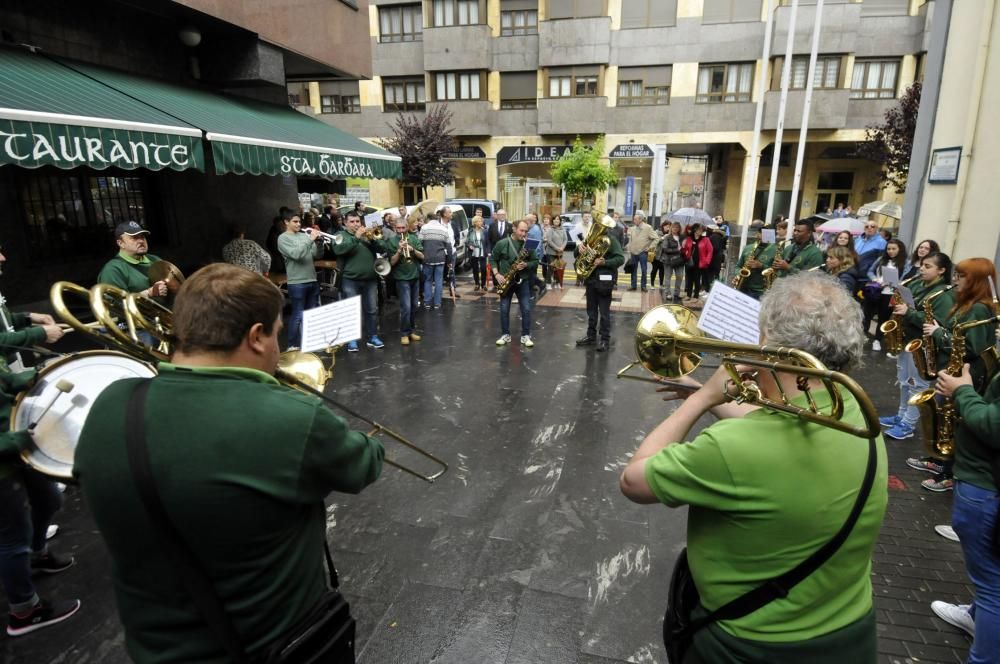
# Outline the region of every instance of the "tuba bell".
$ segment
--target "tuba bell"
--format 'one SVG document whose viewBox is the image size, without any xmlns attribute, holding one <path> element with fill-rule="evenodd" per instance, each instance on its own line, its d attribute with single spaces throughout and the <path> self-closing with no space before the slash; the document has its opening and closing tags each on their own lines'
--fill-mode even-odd
<svg viewBox="0 0 1000 664">
<path fill-rule="evenodd" d="M 596 267 L 595 263 L 597 259 L 603 257 L 611 247 L 611 240 L 608 236 L 608 232 L 615 227 L 615 221 L 609 217 L 605 216 L 600 220 L 593 220 L 587 235 L 580 247 L 579 256 L 576 261 L 574 268 L 577 275 L 585 279 L 591 274 Z"/>
</svg>

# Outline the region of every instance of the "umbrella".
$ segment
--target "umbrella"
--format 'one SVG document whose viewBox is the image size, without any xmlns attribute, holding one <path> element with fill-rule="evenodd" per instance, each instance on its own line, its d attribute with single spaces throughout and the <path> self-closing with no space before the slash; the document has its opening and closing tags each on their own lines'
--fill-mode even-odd
<svg viewBox="0 0 1000 664">
<path fill-rule="evenodd" d="M 816 230 L 826 233 L 838 233 L 845 230 L 849 231 L 853 235 L 859 235 L 863 233 L 864 229 L 864 220 L 859 218 L 847 217 L 845 218 L 835 218 L 828 221 L 817 227 Z"/>
<path fill-rule="evenodd" d="M 865 204 L 858 212 L 858 216 L 867 216 L 867 213 L 875 213 L 894 218 L 898 220 L 902 218 L 902 207 L 897 203 L 889 201 L 878 200 Z"/>
<path fill-rule="evenodd" d="M 697 223 L 705 224 L 713 222 L 713 218 L 708 215 L 704 210 L 697 208 L 684 207 L 668 214 L 667 219 L 672 222 L 677 222 L 686 225 Z"/>
</svg>

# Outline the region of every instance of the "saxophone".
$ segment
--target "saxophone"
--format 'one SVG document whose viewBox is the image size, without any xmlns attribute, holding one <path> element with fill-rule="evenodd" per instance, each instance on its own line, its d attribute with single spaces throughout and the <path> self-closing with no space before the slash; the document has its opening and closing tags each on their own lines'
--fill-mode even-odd
<svg viewBox="0 0 1000 664">
<path fill-rule="evenodd" d="M 503 297 L 509 292 L 517 277 L 518 269 L 517 264 L 526 260 L 529 256 L 529 252 L 525 246 L 520 251 L 508 270 L 503 276 L 504 280 L 503 284 L 498 284 L 496 288 L 497 294 Z"/>
<path fill-rule="evenodd" d="M 787 240 L 783 240 L 777 243 L 775 256 L 771 266 L 763 270 L 762 274 L 765 289 L 770 289 L 774 282 L 777 276 L 775 266 L 779 260 L 782 260 L 784 249 L 787 243 Z"/>
<path fill-rule="evenodd" d="M 751 270 L 746 267 L 742 267 L 733 278 L 730 285 L 737 290 L 742 290 L 742 288 L 751 275 Z M 760 240 L 758 240 L 750 257 L 749 260 L 756 260 L 762 250 L 766 245 L 762 244 Z"/>
<path fill-rule="evenodd" d="M 930 455 L 939 458 L 947 459 L 953 455 L 955 445 L 954 432 L 958 416 L 953 397 L 936 398 L 934 388 L 928 388 L 910 398 L 908 404 L 917 407 L 919 411 L 923 439 Z M 952 346 L 946 371 L 949 375 L 958 376 L 962 374 L 966 348 L 965 337 L 968 330 L 982 325 L 993 324 L 1000 320 L 1000 316 L 994 316 L 987 319 L 962 323 L 955 326 L 952 333 Z"/>
<path fill-rule="evenodd" d="M 902 324 L 902 316 L 893 314 L 890 320 L 881 324 L 879 329 L 883 333 L 887 346 L 888 352 L 897 355 L 904 349 L 904 340 Z M 898 288 L 894 288 L 891 296 L 889 305 L 891 310 L 903 302 L 902 298 L 899 292 Z M 904 286 L 920 276 L 918 275 L 899 282 L 899 286 Z"/>
<path fill-rule="evenodd" d="M 905 345 L 904 351 L 911 353 L 918 372 L 924 380 L 931 380 L 936 377 L 936 345 L 931 335 L 925 335 L 918 339 L 914 339 Z M 924 314 L 924 324 L 933 324 L 935 320 L 932 304 L 935 299 L 954 288 L 954 285 L 949 285 L 941 290 L 925 298 L 922 303 L 922 307 Z"/>
</svg>

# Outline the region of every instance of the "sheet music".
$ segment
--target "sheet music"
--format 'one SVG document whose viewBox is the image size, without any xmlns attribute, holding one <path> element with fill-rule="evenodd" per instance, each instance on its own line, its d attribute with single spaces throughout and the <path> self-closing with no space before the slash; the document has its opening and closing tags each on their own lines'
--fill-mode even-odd
<svg viewBox="0 0 1000 664">
<path fill-rule="evenodd" d="M 775 242 L 776 237 L 776 233 L 774 229 L 762 229 L 761 234 L 761 242 L 765 244 L 771 244 Z"/>
<path fill-rule="evenodd" d="M 713 286 L 698 322 L 698 328 L 712 337 L 727 341 L 749 344 L 759 344 L 759 320 L 760 302 L 722 282 L 715 282 Z"/>
<path fill-rule="evenodd" d="M 912 293 L 907 286 L 896 286 L 899 292 L 901 297 L 908 307 L 912 309 L 916 309 L 915 301 Z"/>
<path fill-rule="evenodd" d="M 882 267 L 883 286 L 898 286 L 899 282 L 900 282 L 898 269 L 892 265 L 887 265 Z"/>
<path fill-rule="evenodd" d="M 382 226 L 382 221 L 380 216 L 378 212 L 374 212 L 364 216 L 363 220 L 366 227 Z"/>
<path fill-rule="evenodd" d="M 533 238 L 529 238 L 525 240 L 524 248 L 528 251 L 529 255 L 537 253 L 539 247 L 541 243 L 539 240 Z"/>
<path fill-rule="evenodd" d="M 361 296 L 356 296 L 336 302 L 304 311 L 303 316 L 302 340 L 301 351 L 308 352 L 320 350 L 360 339 L 362 334 L 362 315 Z"/>
</svg>

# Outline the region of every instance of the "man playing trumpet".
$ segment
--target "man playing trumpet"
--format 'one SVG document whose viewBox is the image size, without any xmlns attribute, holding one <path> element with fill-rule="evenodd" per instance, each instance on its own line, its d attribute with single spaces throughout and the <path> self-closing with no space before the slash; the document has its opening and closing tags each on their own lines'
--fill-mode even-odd
<svg viewBox="0 0 1000 664">
<path fill-rule="evenodd" d="M 414 332 L 414 315 L 418 307 L 420 262 L 423 258 L 422 245 L 417 234 L 408 230 L 406 221 L 393 213 L 394 235 L 388 239 L 383 241 L 392 267 L 391 276 L 395 280 L 400 306 L 400 325 L 401 345 L 409 345 L 411 341 L 421 341 L 421 336 Z"/>
</svg>

